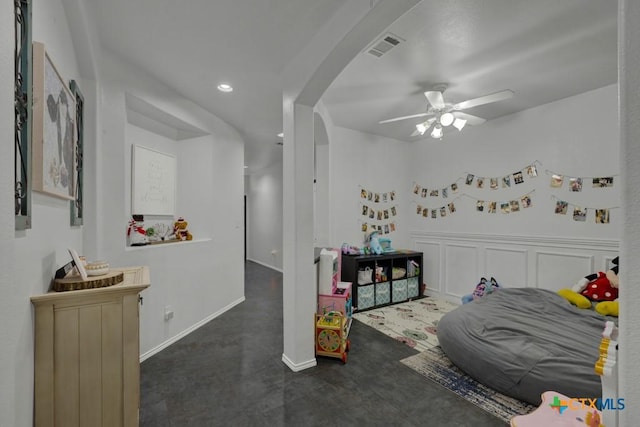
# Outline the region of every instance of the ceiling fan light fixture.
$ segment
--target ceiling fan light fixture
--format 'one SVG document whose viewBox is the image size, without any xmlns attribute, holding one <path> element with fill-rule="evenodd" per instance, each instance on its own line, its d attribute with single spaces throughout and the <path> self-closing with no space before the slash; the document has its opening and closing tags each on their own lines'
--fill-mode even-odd
<svg viewBox="0 0 640 427">
<path fill-rule="evenodd" d="M 456 117 L 454 123 L 453 121 L 453 126 L 459 130 L 457 131 L 461 131 L 463 129 L 467 122 L 468 121 L 463 119 L 457 118 Z"/>
<path fill-rule="evenodd" d="M 453 114 L 449 112 L 446 112 L 440 116 L 440 122 L 444 127 L 449 126 L 453 123 L 454 123 L 455 118 Z"/>
<path fill-rule="evenodd" d="M 426 123 L 420 123 L 416 125 L 416 128 L 420 135 L 424 135 L 425 131 L 426 133 L 427 128 L 425 124 Z"/>
<path fill-rule="evenodd" d="M 431 137 L 437 139 L 442 138 L 443 134 L 443 130 L 442 126 L 438 124 L 439 125 L 434 126 L 434 127 L 431 133 Z"/>
</svg>

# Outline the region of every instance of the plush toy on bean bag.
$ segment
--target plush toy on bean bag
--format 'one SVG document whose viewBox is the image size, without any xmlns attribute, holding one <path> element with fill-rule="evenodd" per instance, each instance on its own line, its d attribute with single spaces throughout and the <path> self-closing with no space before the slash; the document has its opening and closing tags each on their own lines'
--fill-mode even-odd
<svg viewBox="0 0 640 427">
<path fill-rule="evenodd" d="M 591 274 L 580 280 L 570 289 L 562 289 L 557 293 L 579 308 L 587 309 L 592 307 L 592 302 L 596 303 L 595 310 L 602 315 L 618 316 L 618 291 L 619 281 L 618 277 L 619 265 L 619 260 L 616 256 L 612 261 L 613 267 L 606 272 L 600 272 Z"/>
</svg>

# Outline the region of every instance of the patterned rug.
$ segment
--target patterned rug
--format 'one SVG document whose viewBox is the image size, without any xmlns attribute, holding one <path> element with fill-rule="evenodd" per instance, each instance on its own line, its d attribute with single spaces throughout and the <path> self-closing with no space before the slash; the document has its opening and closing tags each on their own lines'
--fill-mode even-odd
<svg viewBox="0 0 640 427">
<path fill-rule="evenodd" d="M 439 346 L 435 346 L 415 355 L 402 360 L 402 363 L 429 379 L 460 396 L 484 410 L 508 423 L 513 416 L 529 413 L 537 407 L 503 395 L 479 383 L 467 375 L 453 364 L 447 357 Z"/>
<path fill-rule="evenodd" d="M 437 324 L 443 315 L 458 306 L 447 301 L 426 297 L 421 299 L 353 314 L 354 318 L 417 350 L 422 352 L 438 344 L 436 333 Z"/>
</svg>

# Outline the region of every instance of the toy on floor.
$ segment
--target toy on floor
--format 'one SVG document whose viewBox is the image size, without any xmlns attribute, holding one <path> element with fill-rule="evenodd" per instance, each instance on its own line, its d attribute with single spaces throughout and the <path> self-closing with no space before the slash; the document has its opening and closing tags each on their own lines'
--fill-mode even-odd
<svg viewBox="0 0 640 427">
<path fill-rule="evenodd" d="M 479 299 L 499 289 L 500 286 L 495 278 L 492 276 L 488 282 L 486 278 L 482 277 L 472 293 L 462 297 L 462 303 L 465 304 L 477 299 Z"/>
<path fill-rule="evenodd" d="M 615 257 L 612 261 L 613 267 L 606 272 L 600 272 L 591 274 L 580 280 L 570 289 L 562 289 L 557 293 L 566 299 L 571 303 L 579 308 L 586 309 L 591 308 L 592 302 L 596 303 L 595 310 L 602 315 L 617 316 L 619 312 L 618 299 L 618 293 L 619 281 L 618 277 L 619 265 L 619 258 Z"/>
</svg>

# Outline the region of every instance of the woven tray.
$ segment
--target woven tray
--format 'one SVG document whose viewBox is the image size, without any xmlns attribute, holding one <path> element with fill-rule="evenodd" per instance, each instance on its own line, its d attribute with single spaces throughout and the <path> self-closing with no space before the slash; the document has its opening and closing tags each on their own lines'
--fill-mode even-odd
<svg viewBox="0 0 640 427">
<path fill-rule="evenodd" d="M 121 283 L 124 279 L 124 275 L 122 271 L 114 271 L 101 276 L 97 276 L 89 277 L 88 280 L 83 280 L 79 275 L 61 279 L 55 279 L 52 288 L 56 292 L 98 288 L 112 286 Z"/>
</svg>

